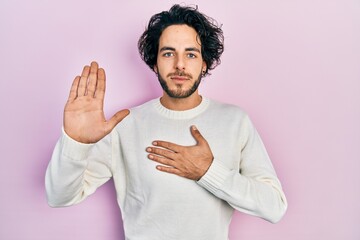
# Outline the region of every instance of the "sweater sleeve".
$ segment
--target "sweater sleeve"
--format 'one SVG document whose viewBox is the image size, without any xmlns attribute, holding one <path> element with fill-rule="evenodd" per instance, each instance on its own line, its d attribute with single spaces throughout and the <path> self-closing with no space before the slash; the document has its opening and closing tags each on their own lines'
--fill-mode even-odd
<svg viewBox="0 0 360 240">
<path fill-rule="evenodd" d="M 62 135 L 58 141 L 53 152 L 51 160 L 47 168 L 45 179 L 45 185 L 48 203 L 52 207 L 61 207 L 73 205 L 78 203 L 85 199 L 86 197 L 95 192 L 96 189 L 110 179 L 112 175 L 111 168 L 111 133 L 95 144 L 84 144 L 76 141 L 69 137 L 63 129 Z"/>
<path fill-rule="evenodd" d="M 241 151 L 241 156 L 239 169 L 230 169 L 219 159 L 215 159 L 209 168 L 207 172 L 197 183 L 212 193 L 219 198 L 227 202 L 237 210 L 248 214 L 260 217 L 273 223 L 278 222 L 282 217 L 286 211 L 287 207 L 287 201 L 266 150 L 256 130 L 246 116 L 241 128 L 241 133 L 243 140 Z"/>
</svg>

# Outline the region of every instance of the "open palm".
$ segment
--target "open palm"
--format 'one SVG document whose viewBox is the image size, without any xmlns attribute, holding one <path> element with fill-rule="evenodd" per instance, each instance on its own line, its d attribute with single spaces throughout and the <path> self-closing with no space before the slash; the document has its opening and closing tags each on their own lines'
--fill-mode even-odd
<svg viewBox="0 0 360 240">
<path fill-rule="evenodd" d="M 70 92 L 69 97 L 64 110 L 64 130 L 70 137 L 79 142 L 86 143 L 95 143 L 104 137 L 124 118 L 130 113 L 127 109 L 117 112 L 108 122 L 105 118 L 103 107 L 105 92 L 105 83 L 106 79 L 105 72 L 102 68 L 99 68 L 97 62 L 92 62 L 90 66 L 85 66 L 82 72 L 81 76 L 77 76 L 74 80 Z"/>
</svg>

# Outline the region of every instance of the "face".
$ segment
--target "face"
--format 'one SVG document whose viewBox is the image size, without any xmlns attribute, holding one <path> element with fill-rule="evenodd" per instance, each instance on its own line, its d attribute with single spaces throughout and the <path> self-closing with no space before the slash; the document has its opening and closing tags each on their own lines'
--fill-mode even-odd
<svg viewBox="0 0 360 240">
<path fill-rule="evenodd" d="M 202 72 L 206 70 L 206 65 L 202 57 L 200 41 L 197 37 L 196 31 L 192 28 L 186 25 L 171 25 L 164 30 L 159 39 L 159 49 L 157 59 L 157 65 L 153 68 L 158 75 L 158 78 L 161 85 L 166 94 L 174 98 L 186 98 L 190 96 L 195 92 L 196 92 L 201 80 Z"/>
</svg>

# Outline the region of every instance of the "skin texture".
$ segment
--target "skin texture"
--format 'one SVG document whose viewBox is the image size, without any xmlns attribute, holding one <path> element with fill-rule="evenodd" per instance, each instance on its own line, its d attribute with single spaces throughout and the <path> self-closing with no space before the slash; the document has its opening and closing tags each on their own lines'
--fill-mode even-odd
<svg viewBox="0 0 360 240">
<path fill-rule="evenodd" d="M 166 28 L 161 35 L 159 42 L 159 49 L 157 63 L 155 70 L 161 77 L 173 95 L 177 95 L 178 97 L 171 96 L 165 90 L 161 99 L 161 103 L 166 107 L 173 110 L 185 110 L 193 108 L 199 105 L 202 100 L 197 88 L 191 95 L 187 96 L 187 93 L 200 78 L 202 72 L 206 70 L 206 65 L 202 58 L 201 51 L 201 46 L 195 30 L 187 25 L 173 25 Z M 192 125 L 191 130 L 191 134 L 198 143 L 193 146 L 182 146 L 175 143 L 159 140 L 153 141 L 153 145 L 145 149 L 149 153 L 148 158 L 161 164 L 156 167 L 160 171 L 166 172 L 187 178 L 193 180 L 199 180 L 206 172 L 213 160 L 213 155 L 207 142 L 196 127 Z"/>
<path fill-rule="evenodd" d="M 161 164 L 156 167 L 158 170 L 169 173 L 173 174 L 193 180 L 198 181 L 206 172 L 211 164 L 213 160 L 213 156 L 209 146 L 207 142 L 200 133 L 195 126 L 191 126 L 191 133 L 194 138 L 197 142 L 197 144 L 193 146 L 182 146 L 174 143 L 163 141 L 157 140 L 152 143 L 154 146 L 146 148 L 146 151 L 151 154 L 148 154 L 148 158 Z"/>
<path fill-rule="evenodd" d="M 104 115 L 103 106 L 105 91 L 105 84 L 106 78 L 104 69 L 99 68 L 97 62 L 92 62 L 90 66 L 85 66 L 82 72 L 81 76 L 77 76 L 74 80 L 70 92 L 69 97 L 64 110 L 64 130 L 70 137 L 79 142 L 84 143 L 95 143 L 104 137 L 124 118 L 129 114 L 129 110 L 126 109 L 118 112 L 111 118 L 107 121 Z"/>
</svg>

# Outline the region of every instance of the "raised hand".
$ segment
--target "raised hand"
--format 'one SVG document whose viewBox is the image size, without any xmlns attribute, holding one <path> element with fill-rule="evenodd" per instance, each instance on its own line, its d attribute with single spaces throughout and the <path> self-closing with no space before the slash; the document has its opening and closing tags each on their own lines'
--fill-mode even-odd
<svg viewBox="0 0 360 240">
<path fill-rule="evenodd" d="M 190 179 L 194 180 L 198 180 L 206 173 L 212 162 L 214 158 L 210 148 L 207 142 L 196 128 L 195 126 L 191 126 L 191 133 L 197 142 L 197 144 L 193 146 L 183 146 L 168 142 L 164 141 L 157 140 L 152 143 L 154 146 L 149 147 L 145 150 L 149 153 L 148 158 L 161 164 L 156 167 L 158 170 L 174 174 Z"/>
<path fill-rule="evenodd" d="M 98 67 L 97 62 L 92 62 L 90 66 L 84 66 L 81 76 L 77 76 L 74 80 L 70 92 L 69 97 L 64 110 L 64 130 L 70 137 L 79 142 L 84 143 L 95 143 L 107 135 L 116 125 L 118 123 L 130 113 L 127 109 L 117 112 L 108 122 L 105 118 L 103 107 L 105 92 L 105 82 L 106 78 L 104 69 Z"/>
</svg>

